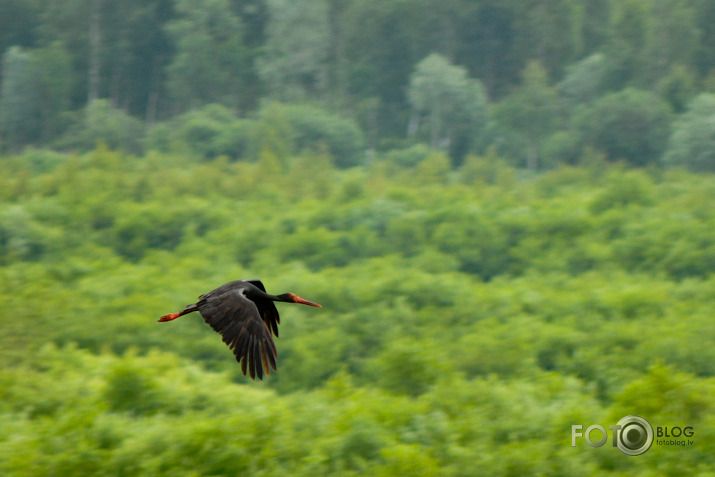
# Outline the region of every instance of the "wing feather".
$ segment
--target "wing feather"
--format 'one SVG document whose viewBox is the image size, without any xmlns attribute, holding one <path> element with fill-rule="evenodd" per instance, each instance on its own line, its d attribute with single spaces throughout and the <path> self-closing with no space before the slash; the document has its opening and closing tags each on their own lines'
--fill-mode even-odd
<svg viewBox="0 0 715 477">
<path fill-rule="evenodd" d="M 262 381 L 263 375 L 262 361 L 260 354 L 260 346 L 258 340 L 253 336 L 253 346 L 252 365 L 256 374 Z"/>
<path fill-rule="evenodd" d="M 227 284 L 213 291 L 201 296 L 198 305 L 199 311 L 206 322 L 217 332 L 221 335 L 223 340 L 233 352 L 237 360 L 241 365 L 242 374 L 249 375 L 253 379 L 263 379 L 264 369 L 269 375 L 271 365 L 274 369 L 277 356 L 276 348 L 271 335 L 271 321 L 266 321 L 257 305 L 241 293 L 240 281 Z"/>
<path fill-rule="evenodd" d="M 272 333 L 278 338 L 278 324 L 280 324 L 280 319 L 278 311 L 274 304 L 271 300 L 263 299 L 259 299 L 254 302 L 257 307 L 261 318 Z M 218 288 L 199 297 L 199 301 L 207 300 L 213 297 L 223 295 L 228 292 L 240 289 L 241 284 L 248 283 L 256 287 L 266 294 L 266 290 L 261 280 L 257 279 L 250 279 L 246 280 L 238 280 L 227 283 Z"/>
<path fill-rule="evenodd" d="M 262 319 L 270 331 L 272 331 L 275 336 L 278 337 L 278 325 L 280 322 L 279 314 L 275 305 L 271 300 L 263 299 L 256 299 L 255 303 Z"/>
</svg>

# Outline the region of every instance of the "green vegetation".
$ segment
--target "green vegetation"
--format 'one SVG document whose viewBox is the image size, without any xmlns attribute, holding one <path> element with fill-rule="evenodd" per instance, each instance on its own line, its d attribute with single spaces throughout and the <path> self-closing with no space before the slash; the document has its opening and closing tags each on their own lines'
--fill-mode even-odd
<svg viewBox="0 0 715 477">
<path fill-rule="evenodd" d="M 114 476 L 519 475 L 712 475 L 715 470 L 715 177 L 715 3 L 711 0 L 121 0 L 1 0 L 0 16 L 0 476 Z M 222 340 L 195 314 L 166 325 L 155 321 L 229 279 L 263 279 L 271 292 L 294 292 L 325 305 L 322 310 L 283 305 L 278 372 L 258 384 L 245 379 Z M 629 414 L 643 415 L 655 426 L 693 426 L 694 446 L 655 446 L 643 456 L 629 457 L 608 446 L 571 445 L 571 425 L 610 425 Z"/>
<path fill-rule="evenodd" d="M 11 476 L 52 475 L 359 475 L 499 475 L 599 473 L 605 475 L 703 475 L 714 467 L 715 365 L 712 312 L 715 260 L 715 179 L 679 171 L 631 170 L 594 161 L 589 167 L 564 167 L 530 178 L 493 157 L 468 156 L 462 168 L 452 171 L 445 155 L 430 150 L 414 165 L 398 165 L 385 155 L 367 166 L 342 170 L 333 167 L 330 155 L 281 154 L 279 144 L 264 133 L 263 155 L 254 162 L 152 153 L 140 158 L 100 148 L 78 156 L 36 150 L 0 159 L 4 173 L 0 179 L 0 363 L 0 474 Z M 260 277 L 275 291 L 294 291 L 324 304 L 322 311 L 283 305 L 278 372 L 260 384 L 247 381 L 219 337 L 194 315 L 166 325 L 154 321 L 162 314 L 178 309 L 206 290 L 239 277 Z M 571 446 L 571 424 L 613 424 L 627 414 L 643 414 L 653 425 L 694 426 L 694 447 L 656 446 L 642 457 L 628 457 L 609 447 Z"/>
<path fill-rule="evenodd" d="M 20 154 L 26 147 L 51 148 L 79 154 L 93 150 L 98 140 L 136 156 L 172 147 L 210 159 L 224 154 L 233 160 L 261 154 L 250 149 L 256 123 L 279 116 L 294 129 L 291 146 L 301 150 L 309 144 L 332 156 L 338 169 L 364 164 L 376 155 L 423 144 L 446 153 L 457 167 L 470 155 L 497 153 L 515 167 L 546 171 L 562 164 L 574 165 L 595 154 L 639 166 L 659 164 L 698 171 L 714 171 L 713 100 L 715 89 L 715 10 L 711 0 L 501 0 L 125 0 L 116 3 L 99 0 L 3 0 L 0 11 L 0 153 Z"/>
</svg>

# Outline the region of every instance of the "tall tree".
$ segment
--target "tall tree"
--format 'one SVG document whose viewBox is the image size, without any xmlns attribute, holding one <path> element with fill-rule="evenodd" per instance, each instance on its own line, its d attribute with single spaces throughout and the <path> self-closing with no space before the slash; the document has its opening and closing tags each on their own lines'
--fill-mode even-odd
<svg viewBox="0 0 715 477">
<path fill-rule="evenodd" d="M 243 27 L 240 18 L 232 12 L 228 0 L 175 0 L 174 4 L 178 17 L 167 24 L 166 29 L 175 46 L 176 51 L 172 61 L 167 68 L 167 84 L 173 100 L 173 109 L 177 112 L 208 103 L 219 103 L 237 109 L 241 104 L 241 82 L 247 68 L 246 51 L 243 41 Z"/>
<path fill-rule="evenodd" d="M 556 89 L 549 85 L 546 70 L 537 62 L 531 62 L 524 71 L 521 85 L 496 106 L 496 113 L 499 123 L 523 137 L 527 144 L 526 165 L 531 171 L 539 168 L 539 151 L 540 145 L 547 135 L 555 130 L 559 124 L 559 107 Z"/>
<path fill-rule="evenodd" d="M 691 103 L 686 113 L 675 123 L 673 133 L 670 139 L 667 151 L 662 161 L 669 166 L 686 167 L 696 172 L 715 172 L 715 95 L 705 93 L 696 97 Z"/>
<path fill-rule="evenodd" d="M 8 147 L 15 148 L 37 137 L 37 107 L 38 101 L 37 92 L 32 85 L 33 73 L 29 54 L 18 47 L 10 47 L 3 57 L 2 72 L 3 70 L 2 85 L 0 92 L 0 136 Z"/>
<path fill-rule="evenodd" d="M 699 73 L 704 76 L 710 73 L 715 73 L 715 3 L 710 0 L 693 0 L 692 4 L 695 11 L 695 16 L 701 35 L 699 43 L 697 47 L 695 63 Z"/>
<path fill-rule="evenodd" d="M 101 42 L 102 38 L 101 25 L 101 14 L 102 4 L 101 0 L 91 0 L 90 6 L 89 23 L 89 45 L 90 49 L 89 54 L 88 85 L 88 91 L 87 102 L 91 103 L 99 98 L 99 87 L 101 63 Z"/>
<path fill-rule="evenodd" d="M 312 0 L 297 2 L 286 0 L 268 0 L 269 18 L 264 56 L 257 61 L 260 77 L 270 85 L 271 94 L 278 100 L 302 100 L 310 98 L 319 98 L 328 90 L 329 70 L 328 61 L 331 49 L 330 34 L 330 6 L 328 0 Z"/>
<path fill-rule="evenodd" d="M 46 0 L 42 14 L 42 20 L 38 30 L 38 43 L 46 45 L 59 39 L 70 55 L 73 72 L 71 107 L 77 109 L 84 107 L 90 98 L 109 98 L 115 107 L 119 107 L 138 115 L 146 115 L 152 92 L 158 95 L 161 91 L 160 71 L 170 56 L 170 47 L 163 27 L 172 14 L 171 0 L 124 0 L 117 2 L 102 0 Z"/>
<path fill-rule="evenodd" d="M 608 69 L 608 77 L 606 81 L 609 89 L 616 90 L 622 89 L 626 85 L 633 82 L 641 73 L 645 66 L 645 51 L 648 28 L 647 21 L 647 6 L 643 0 L 622 0 L 614 10 L 612 24 L 611 35 L 605 48 L 607 57 L 611 65 Z"/>
<path fill-rule="evenodd" d="M 559 78 L 565 67 L 577 58 L 583 49 L 583 45 L 580 10 L 576 1 L 572 0 L 526 0 L 513 3 L 517 13 L 516 36 L 518 54 L 523 65 L 532 60 L 538 60 L 549 74 L 552 79 Z"/>
<path fill-rule="evenodd" d="M 71 68 L 68 54 L 58 41 L 47 47 L 31 50 L 23 50 L 18 47 L 11 47 L 3 58 L 2 70 L 3 74 L 0 92 L 0 136 L 8 147 L 17 148 L 24 145 L 48 141 L 60 128 L 60 115 L 68 108 L 71 82 Z"/>
<path fill-rule="evenodd" d="M 41 142 L 47 143 L 59 133 L 63 127 L 62 115 L 69 108 L 72 79 L 71 58 L 66 49 L 60 42 L 54 42 L 45 47 L 34 49 L 30 54 L 31 67 L 34 72 L 33 86 L 36 90 L 39 112 L 40 138 Z"/>
<path fill-rule="evenodd" d="M 583 49 L 586 54 L 595 52 L 599 49 L 607 42 L 610 31 L 612 12 L 612 4 L 611 0 L 581 0 L 582 16 Z"/>
<path fill-rule="evenodd" d="M 377 123 L 374 127 L 380 137 L 402 135 L 409 115 L 405 88 L 417 59 L 413 51 L 414 45 L 407 25 L 404 20 L 409 14 L 409 2 L 374 0 L 364 0 L 359 2 L 353 2 L 345 13 L 345 56 L 348 62 L 348 91 L 351 95 L 360 99 L 375 98 Z"/>
<path fill-rule="evenodd" d="M 10 46 L 33 47 L 37 42 L 37 27 L 40 21 L 40 13 L 43 7 L 43 2 L 40 0 L 3 0 L 0 4 L 0 52 L 5 52 Z"/>
<path fill-rule="evenodd" d="M 653 0 L 649 17 L 647 41 L 645 47 L 646 63 L 643 73 L 646 85 L 651 86 L 655 84 L 663 77 L 668 74 L 675 65 L 692 67 L 695 57 L 700 36 L 694 10 L 689 0 Z"/>
<path fill-rule="evenodd" d="M 417 113 L 426 116 L 430 144 L 434 148 L 449 148 L 462 157 L 472 144 L 459 144 L 459 151 L 454 151 L 455 141 L 473 140 L 479 136 L 486 124 L 486 95 L 480 81 L 468 78 L 465 67 L 452 65 L 445 57 L 433 53 L 418 63 L 410 79 L 408 95 L 411 104 Z"/>
<path fill-rule="evenodd" d="M 663 153 L 670 131 L 671 114 L 668 105 L 652 92 L 628 88 L 619 92 L 609 94 L 595 101 L 593 105 L 579 114 L 574 121 L 581 133 L 585 145 L 604 152 L 610 160 L 625 160 L 634 165 L 641 166 L 658 161 Z"/>
<path fill-rule="evenodd" d="M 515 34 L 516 12 L 507 3 L 497 0 L 484 0 L 479 2 L 463 1 L 460 6 L 457 27 L 459 39 L 456 61 L 468 68 L 472 77 L 481 78 L 491 98 L 499 98 L 506 94 L 513 85 L 518 82 L 518 73 L 522 67 L 517 58 L 515 48 Z"/>
<path fill-rule="evenodd" d="M 559 91 L 563 98 L 565 98 L 569 106 L 575 106 L 576 104 L 590 102 L 603 93 L 604 88 L 605 74 L 608 64 L 606 57 L 603 53 L 595 53 L 569 66 L 563 80 L 558 85 Z"/>
<path fill-rule="evenodd" d="M 42 20 L 38 30 L 41 43 L 48 44 L 58 39 L 65 47 L 71 56 L 73 72 L 72 79 L 71 108 L 79 108 L 85 105 L 88 99 L 90 60 L 90 52 L 89 29 L 91 5 L 93 0 L 47 0 L 42 13 Z M 101 88 L 101 78 L 96 88 Z"/>
<path fill-rule="evenodd" d="M 409 29 L 415 55 L 421 58 L 425 57 L 431 53 L 438 53 L 451 60 L 455 59 L 458 49 L 460 31 L 458 27 L 462 15 L 466 13 L 465 10 L 470 10 L 463 0 L 410 0 L 410 7 L 403 20 Z"/>
<path fill-rule="evenodd" d="M 103 23 L 102 32 L 103 37 L 102 46 L 102 96 L 110 99 L 114 107 L 124 109 L 135 115 L 151 118 L 156 115 L 156 102 L 165 95 L 162 83 L 162 73 L 172 53 L 164 26 L 173 14 L 171 0 L 124 0 L 120 2 L 109 2 L 104 0 L 102 6 Z"/>
</svg>

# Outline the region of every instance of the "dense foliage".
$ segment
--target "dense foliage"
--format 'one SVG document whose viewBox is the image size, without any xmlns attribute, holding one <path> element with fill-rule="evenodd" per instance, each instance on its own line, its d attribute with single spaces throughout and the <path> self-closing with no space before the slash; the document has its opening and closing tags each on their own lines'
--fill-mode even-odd
<svg viewBox="0 0 715 477">
<path fill-rule="evenodd" d="M 244 144 L 251 123 L 263 117 L 274 101 L 292 105 L 285 118 L 302 127 L 302 135 L 322 137 L 338 167 L 349 167 L 363 162 L 362 150 L 385 152 L 393 148 L 423 143 L 447 152 L 457 167 L 468 154 L 486 154 L 491 147 L 515 166 L 546 170 L 562 163 L 573 164 L 596 151 L 611 160 L 641 165 L 663 163 L 712 172 L 714 151 L 712 95 L 715 91 L 715 4 L 710 0 L 297 0 L 122 0 L 3 0 L 0 11 L 0 151 L 17 153 L 28 146 L 87 152 L 99 141 L 137 155 L 153 149 L 170 133 L 193 134 L 200 144 L 215 132 L 221 141 L 198 153 L 244 158 Z M 225 130 L 216 130 L 216 105 L 224 109 Z M 349 138 L 345 150 L 338 151 L 337 136 Z M 697 134 L 682 131 L 683 126 L 697 128 Z M 230 124 L 238 136 L 226 133 Z"/>
<path fill-rule="evenodd" d="M 456 172 L 443 152 L 416 148 L 376 158 L 369 166 L 336 169 L 329 141 L 323 154 L 300 153 L 301 135 L 288 140 L 277 133 L 306 111 L 272 109 L 253 124 L 194 121 L 198 132 L 222 126 L 244 130 L 248 149 L 262 145 L 256 161 L 231 161 L 212 152 L 188 156 L 165 151 L 137 157 L 101 148 L 77 156 L 36 149 L 1 158 L 0 195 L 0 474 L 11 476 L 58 475 L 494 475 L 705 475 L 715 466 L 715 359 L 713 310 L 715 306 L 715 179 L 680 171 L 630 170 L 593 158 L 588 166 L 562 167 L 539 176 L 527 176 L 495 157 L 468 156 Z M 217 335 L 194 314 L 168 324 L 155 323 L 159 315 L 177 310 L 211 287 L 239 278 L 259 277 L 275 292 L 292 291 L 324 305 L 322 310 L 283 304 L 278 372 L 262 383 L 248 382 Z M 571 425 L 612 424 L 627 414 L 642 414 L 656 426 L 694 426 L 695 446 L 655 446 L 641 457 L 627 457 L 611 447 L 571 446 Z M 169 147 L 190 130 L 170 128 Z M 308 138 L 311 123 L 299 122 Z"/>
<path fill-rule="evenodd" d="M 715 274 L 715 62 L 715 3 L 710 0 L 122 0 L 2 0 L 0 9 L 0 476 L 48 475 L 168 476 L 243 475 L 711 475 L 715 466 Z M 322 310 L 279 304 L 282 318 L 278 371 L 262 383 L 248 381 L 219 337 L 194 314 L 165 325 L 155 321 L 228 280 L 261 277 L 272 292 L 294 292 L 325 305 Z M 609 426 L 628 414 L 645 415 L 654 426 L 692 426 L 694 446 L 655 445 L 644 456 L 629 457 L 608 446 L 571 445 L 572 424 Z"/>
</svg>

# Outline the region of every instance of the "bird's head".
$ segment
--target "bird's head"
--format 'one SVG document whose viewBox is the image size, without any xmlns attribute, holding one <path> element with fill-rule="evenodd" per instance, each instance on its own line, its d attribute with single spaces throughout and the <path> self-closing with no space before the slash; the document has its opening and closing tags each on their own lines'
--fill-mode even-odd
<svg viewBox="0 0 715 477">
<path fill-rule="evenodd" d="M 317 303 L 311 302 L 292 293 L 286 293 L 281 295 L 277 295 L 280 301 L 302 304 L 315 307 L 322 308 L 322 305 Z"/>
</svg>

